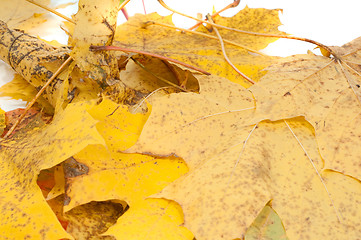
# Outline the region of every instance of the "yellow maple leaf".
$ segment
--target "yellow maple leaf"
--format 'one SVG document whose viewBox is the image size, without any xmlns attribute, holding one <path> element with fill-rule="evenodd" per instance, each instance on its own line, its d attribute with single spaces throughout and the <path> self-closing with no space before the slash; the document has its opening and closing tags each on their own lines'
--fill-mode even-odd
<svg viewBox="0 0 361 240">
<path fill-rule="evenodd" d="M 359 145 L 361 141 L 360 117 L 361 83 L 359 59 L 361 52 L 361 37 L 341 47 L 333 47 L 337 57 L 333 58 L 311 55 L 298 55 L 286 58 L 268 68 L 269 73 L 257 84 L 250 88 L 256 99 L 258 119 L 269 119 L 274 120 L 290 118 L 297 116 L 305 116 L 306 120 L 310 122 L 315 129 L 317 139 L 321 153 L 325 160 L 326 167 L 361 179 L 361 150 L 354 147 Z"/>
<path fill-rule="evenodd" d="M 242 77 L 237 74 L 224 59 L 218 40 L 211 39 L 196 35 L 192 35 L 157 25 L 144 27 L 144 23 L 148 21 L 155 21 L 173 25 L 171 21 L 171 16 L 162 17 L 155 13 L 145 15 L 136 15 L 128 20 L 128 22 L 117 27 L 114 45 L 124 47 L 151 52 L 179 60 L 186 63 L 199 67 L 213 74 L 227 78 L 232 81 L 237 82 L 245 86 L 249 86 Z M 231 18 L 226 18 L 220 17 L 216 19 L 217 23 L 236 28 L 264 32 L 265 28 L 268 33 L 282 33 L 276 29 L 280 24 L 278 17 L 278 10 L 254 9 L 246 8 Z M 227 45 L 227 54 L 232 61 L 241 71 L 252 79 L 256 81 L 264 74 L 259 71 L 273 62 L 273 58 L 249 53 L 249 51 L 232 45 Z M 271 42 L 275 41 L 275 38 L 262 38 L 236 33 L 229 31 L 221 31 L 222 37 L 228 40 L 233 40 L 252 49 L 259 50 L 265 47 Z"/>
<path fill-rule="evenodd" d="M 98 120 L 97 129 L 106 141 L 107 146 L 97 145 L 90 145 L 73 157 L 89 168 L 88 174 L 67 179 L 66 188 L 67 197 L 71 199 L 69 205 L 65 206 L 65 211 L 91 201 L 102 201 L 112 199 L 118 199 L 126 202 L 136 212 L 143 211 L 145 216 L 133 216 L 133 210 L 129 214 L 135 219 L 119 219 L 114 229 L 120 228 L 124 231 L 130 231 L 128 235 L 122 236 L 129 239 L 134 235 L 135 227 L 139 235 L 149 235 L 149 225 L 140 224 L 145 221 L 152 225 L 157 225 L 159 218 L 164 215 L 164 204 L 155 200 L 150 204 L 144 199 L 152 194 L 158 192 L 168 184 L 188 171 L 186 164 L 181 159 L 173 157 L 163 158 L 149 156 L 138 154 L 126 154 L 121 152 L 134 144 L 138 138 L 144 123 L 148 119 L 148 114 L 131 114 L 126 106 L 117 104 L 105 98 L 99 105 L 88 110 L 93 117 Z M 186 239 L 181 237 L 188 236 L 187 240 L 192 239 L 192 235 L 186 228 L 178 226 L 183 222 L 182 212 L 172 203 L 169 207 L 171 213 L 166 213 L 168 217 L 164 220 L 167 224 L 158 226 L 163 229 L 161 233 L 155 231 L 152 239 L 163 236 L 174 236 L 166 239 Z M 117 236 L 122 234 L 111 232 Z M 133 226 L 125 227 L 128 223 Z"/>
<path fill-rule="evenodd" d="M 4 239 L 23 239 L 27 238 L 38 239 L 57 239 L 66 237 L 70 237 L 61 226 L 44 199 L 42 194 L 36 183 L 37 176 L 41 170 L 56 165 L 78 152 L 89 144 L 102 144 L 105 142 L 95 129 L 96 121 L 86 112 L 85 106 L 92 103 L 84 103 L 70 104 L 65 111 L 55 116 L 53 122 L 40 129 L 36 129 L 19 139 L 2 140 L 0 153 L 2 166 L 0 171 L 2 189 L 0 195 L 1 200 L 0 205 L 3 216 L 0 222 L 0 236 Z"/>
<path fill-rule="evenodd" d="M 89 171 L 86 176 L 83 176 L 67 179 L 67 187 L 66 191 L 67 195 L 71 200 L 69 205 L 64 209 L 67 211 L 73 207 L 93 200 L 100 201 L 111 199 L 120 199 L 125 201 L 131 206 L 151 195 L 159 191 L 168 184 L 185 173 L 188 169 L 182 160 L 175 158 L 159 158 L 137 154 L 128 154 L 116 153 L 114 148 L 111 155 L 103 146 L 90 146 L 74 156 L 76 160 L 89 167 Z"/>
<path fill-rule="evenodd" d="M 211 90 L 214 95 L 202 96 L 202 88 L 206 88 L 200 81 L 200 94 L 179 93 L 154 100 L 151 114 L 136 145 L 130 148 L 127 152 L 139 152 L 157 155 L 175 154 L 183 158 L 190 167 L 190 172 L 184 177 L 177 179 L 158 194 L 152 196 L 174 200 L 179 203 L 185 213 L 185 226 L 192 231 L 197 239 L 202 240 L 242 238 L 252 221 L 268 201 L 272 199 L 272 206 L 279 215 L 290 239 L 330 239 L 341 239 L 345 236 L 357 236 L 361 234 L 356 218 L 361 216 L 361 208 L 357 205 L 361 195 L 361 186 L 357 180 L 336 172 L 329 174 L 327 170 L 323 170 L 323 161 L 319 154 L 312 127 L 305 121 L 301 119 L 288 120 L 287 125 L 284 121 L 272 122 L 263 122 L 253 125 L 246 122 L 252 120 L 253 106 L 253 99 L 247 96 L 248 92 L 234 87 L 216 87 Z M 350 184 L 336 183 L 335 177 Z M 238 104 L 238 110 L 233 108 L 232 104 Z M 238 91 L 238 95 L 233 95 L 232 91 Z M 215 97 L 223 95 L 220 101 Z M 239 103 L 243 97 L 243 106 Z"/>
<path fill-rule="evenodd" d="M 187 165 L 193 170 L 199 163 L 199 158 L 208 158 L 216 153 L 228 148 L 235 139 L 231 136 L 225 141 L 219 141 L 218 136 L 223 135 L 227 138 L 226 133 L 233 132 L 234 134 L 245 135 L 252 127 L 243 125 L 253 116 L 254 108 L 254 100 L 251 93 L 238 84 L 227 81 L 227 79 L 212 76 L 201 76 L 197 78 L 200 84 L 200 94 L 192 93 L 185 93 L 171 94 L 167 96 L 154 99 L 152 102 L 152 110 L 151 117 L 145 124 L 146 131 L 143 130 L 136 147 L 132 147 L 129 151 L 136 151 L 141 148 L 143 152 L 151 152 L 157 149 L 156 155 L 166 156 L 173 152 L 177 149 L 177 155 L 187 160 Z M 191 147 L 200 144 L 212 145 L 213 152 L 198 151 L 194 149 L 190 151 Z M 225 129 L 211 127 L 215 120 L 223 123 Z M 177 139 L 170 136 L 177 135 L 182 142 L 178 147 L 176 143 Z M 156 141 L 161 133 L 162 142 Z M 165 146 L 174 146 L 172 150 L 166 148 Z M 224 117 L 224 114 L 230 114 L 231 118 Z M 172 112 L 166 119 L 164 117 L 170 112 Z M 192 128 L 182 127 L 188 125 L 192 126 Z M 154 126 L 151 131 L 148 126 Z M 179 111 L 172 111 L 179 108 Z M 181 145 L 182 149 L 178 149 Z"/>
</svg>

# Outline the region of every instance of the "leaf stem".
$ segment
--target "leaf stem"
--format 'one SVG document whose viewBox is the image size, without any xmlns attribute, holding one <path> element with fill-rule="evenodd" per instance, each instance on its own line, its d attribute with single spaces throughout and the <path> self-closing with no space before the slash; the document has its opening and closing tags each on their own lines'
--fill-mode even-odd
<svg viewBox="0 0 361 240">
<path fill-rule="evenodd" d="M 59 74 L 65 67 L 66 65 L 72 61 L 72 57 L 68 57 L 62 64 L 58 69 L 49 79 L 36 95 L 26 108 L 24 112 L 22 114 L 17 120 L 14 124 L 9 130 L 3 138 L 5 139 L 9 137 L 16 128 L 21 122 L 29 110 L 40 96 L 50 84 Z"/>
<path fill-rule="evenodd" d="M 239 70 L 231 61 L 228 57 L 226 53 L 224 43 L 222 37 L 219 32 L 217 28 L 213 26 L 213 28 L 218 38 L 221 45 L 222 52 L 225 59 L 230 66 L 239 74 L 245 79 L 249 82 L 253 84 L 255 84 L 255 82 Z M 207 15 L 209 22 L 214 23 L 210 15 Z"/>
<path fill-rule="evenodd" d="M 211 15 L 212 19 L 213 18 L 217 16 L 224 11 L 230 8 L 233 8 L 238 6 L 240 2 L 240 0 L 234 0 L 234 2 L 228 5 L 222 9 Z M 202 22 L 199 22 L 193 26 L 188 29 L 191 30 L 192 30 L 202 24 Z"/>
<path fill-rule="evenodd" d="M 261 33 L 254 32 L 241 30 L 224 26 L 199 19 L 185 14 L 177 11 L 171 8 L 164 3 L 163 0 L 158 0 L 158 1 L 162 6 L 168 10 L 185 17 L 193 19 L 200 22 L 209 24 L 213 26 L 214 27 L 216 27 L 233 31 L 243 34 L 245 34 L 255 36 L 268 37 L 281 38 L 297 40 L 307 42 L 314 44 L 327 51 L 335 57 L 338 58 L 334 51 L 332 49 L 325 45 L 316 41 L 310 39 L 292 36 L 284 35 L 273 34 Z"/>
<path fill-rule="evenodd" d="M 47 6 L 40 3 L 38 3 L 33 0 L 25 0 L 27 1 L 46 10 L 66 20 L 74 24 L 76 24 L 74 20 L 56 11 L 52 9 Z"/>
<path fill-rule="evenodd" d="M 164 60 L 178 64 L 202 73 L 206 75 L 210 75 L 210 73 L 197 67 L 193 66 L 183 62 L 157 54 L 147 52 L 139 50 L 126 48 L 115 46 L 97 46 L 91 45 L 90 48 L 91 49 L 95 51 L 119 51 L 136 53 L 145 55 L 150 56 Z"/>
</svg>

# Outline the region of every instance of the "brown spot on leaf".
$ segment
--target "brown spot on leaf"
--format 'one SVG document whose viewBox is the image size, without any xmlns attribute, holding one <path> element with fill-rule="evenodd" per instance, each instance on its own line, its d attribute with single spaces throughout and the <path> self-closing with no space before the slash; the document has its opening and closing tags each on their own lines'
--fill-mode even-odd
<svg viewBox="0 0 361 240">
<path fill-rule="evenodd" d="M 89 168 L 85 164 L 78 162 L 72 157 L 63 162 L 63 166 L 64 170 L 64 174 L 66 178 L 71 178 L 86 174 L 89 172 Z"/>
<path fill-rule="evenodd" d="M 290 92 L 286 92 L 283 96 L 291 96 L 291 93 Z"/>
</svg>

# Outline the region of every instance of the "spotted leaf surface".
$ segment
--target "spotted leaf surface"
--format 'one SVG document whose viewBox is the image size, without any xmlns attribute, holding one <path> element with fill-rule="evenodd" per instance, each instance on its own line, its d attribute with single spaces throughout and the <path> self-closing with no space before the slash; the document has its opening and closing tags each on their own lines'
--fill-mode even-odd
<svg viewBox="0 0 361 240">
<path fill-rule="evenodd" d="M 273 122 L 262 122 L 255 125 L 250 124 L 254 117 L 253 101 L 248 96 L 249 92 L 238 89 L 238 99 L 234 102 L 225 99 L 234 99 L 232 92 L 237 90 L 235 86 L 216 87 L 209 96 L 201 80 L 200 95 L 186 94 L 174 94 L 154 100 L 151 114 L 137 143 L 127 151 L 164 155 L 176 155 L 182 157 L 190 167 L 190 172 L 176 180 L 159 193 L 152 196 L 174 200 L 182 206 L 185 216 L 185 226 L 192 231 L 197 239 L 231 239 L 244 237 L 247 229 L 267 202 L 273 199 L 271 204 L 282 220 L 288 237 L 292 239 L 305 239 L 310 238 L 327 239 L 330 235 L 341 240 L 346 232 L 350 236 L 357 236 L 361 232 L 353 216 L 359 216 L 358 203 L 360 199 L 360 187 L 358 181 L 340 173 L 326 174 L 323 161 L 319 154 L 313 128 L 303 118 Z M 345 181 L 353 181 L 353 187 L 345 188 L 340 185 L 341 192 L 336 191 L 336 182 L 330 183 L 335 175 Z M 217 96 L 222 96 L 221 100 L 217 100 Z M 206 92 L 202 96 L 202 88 Z"/>
<path fill-rule="evenodd" d="M 149 25 L 145 27 L 145 23 L 149 21 L 159 22 L 172 25 L 171 16 L 162 17 L 155 13 L 145 15 L 137 15 L 133 17 L 126 23 L 118 27 L 115 36 L 115 45 L 128 48 L 151 52 L 172 58 L 201 68 L 213 74 L 227 78 L 244 86 L 250 86 L 241 76 L 236 73 L 224 59 L 218 39 L 211 39 L 201 36 L 185 33 L 157 25 Z M 234 64 L 245 74 L 256 81 L 264 74 L 258 71 L 271 64 L 274 58 L 250 52 L 253 50 L 258 50 L 262 49 L 275 40 L 275 38 L 257 38 L 247 35 L 237 34 L 230 31 L 221 31 L 221 35 L 225 39 L 233 41 L 244 46 L 245 48 L 237 47 L 226 43 L 227 54 Z M 226 26 L 258 32 L 259 31 L 278 34 L 282 33 L 277 29 L 280 24 L 278 16 L 279 10 L 253 9 L 245 8 L 232 18 L 216 17 L 215 22 Z M 206 33 L 216 36 L 213 30 L 213 33 Z"/>
<path fill-rule="evenodd" d="M 250 88 L 256 99 L 257 111 L 260 119 L 268 119 L 275 120 L 300 116 L 304 116 L 306 120 L 310 122 L 315 129 L 318 142 L 322 156 L 325 158 L 326 168 L 334 169 L 361 179 L 361 151 L 357 147 L 361 142 L 361 131 L 359 127 L 361 110 L 360 105 L 361 96 L 360 58 L 361 38 L 358 38 L 341 47 L 332 47 L 337 54 L 337 58 L 330 58 L 312 55 L 301 55 L 289 57 L 268 68 L 268 74 L 257 84 Z"/>
<path fill-rule="evenodd" d="M 95 126 L 96 122 L 86 111 L 85 106 L 92 103 L 80 103 L 70 105 L 65 111 L 55 117 L 52 123 L 41 128 L 28 133 L 26 137 L 10 140 L 3 140 L 1 143 L 1 150 L 0 152 L 2 169 L 1 173 L 2 189 L 0 193 L 1 202 L 0 205 L 3 215 L 0 222 L 0 236 L 4 239 L 58 239 L 70 236 L 63 229 L 43 197 L 40 189 L 36 183 L 37 177 L 41 169 L 49 168 L 63 161 L 84 148 L 89 144 L 103 144 L 104 141 L 96 130 Z"/>
<path fill-rule="evenodd" d="M 158 192 L 170 183 L 187 172 L 188 168 L 182 159 L 171 157 L 166 158 L 136 154 L 123 153 L 122 151 L 133 145 L 137 139 L 149 114 L 131 114 L 126 106 L 117 104 L 108 99 L 104 99 L 101 104 L 88 110 L 91 115 L 99 121 L 96 126 L 99 132 L 107 142 L 106 146 L 98 145 L 90 145 L 73 157 L 79 162 L 89 167 L 86 174 L 68 177 L 66 181 L 66 194 L 70 201 L 69 205 L 65 206 L 65 211 L 91 201 L 102 201 L 115 199 L 126 202 L 130 208 L 129 213 L 119 218 L 112 231 L 107 233 L 115 236 L 119 239 L 134 239 L 138 238 L 155 239 L 192 239 L 193 235 L 185 228 L 180 226 L 183 222 L 183 214 L 179 207 L 174 203 L 156 200 L 149 202 L 146 198 L 153 194 Z M 158 230 L 154 230 L 150 235 L 149 231 L 153 226 L 157 226 Z"/>
</svg>

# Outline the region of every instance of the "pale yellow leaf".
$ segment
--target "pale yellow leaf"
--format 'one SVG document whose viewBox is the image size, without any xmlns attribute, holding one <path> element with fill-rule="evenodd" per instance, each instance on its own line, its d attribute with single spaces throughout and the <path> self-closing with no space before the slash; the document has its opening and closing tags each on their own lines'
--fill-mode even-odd
<svg viewBox="0 0 361 240">
<path fill-rule="evenodd" d="M 357 210 L 360 199 L 360 183 L 350 186 L 342 193 L 335 191 L 333 186 L 329 186 L 327 179 L 323 180 L 324 163 L 319 154 L 312 126 L 301 118 L 289 120 L 289 127 L 283 121 L 273 122 L 263 122 L 252 126 L 253 100 L 247 92 L 234 86 L 203 85 L 200 79 L 200 94 L 180 93 L 172 94 L 168 97 L 157 98 L 153 102 L 152 112 L 143 130 L 138 143 L 127 151 L 164 155 L 174 154 L 183 158 L 190 167 L 190 172 L 169 185 L 160 193 L 152 196 L 174 200 L 179 203 L 185 213 L 185 227 L 192 231 L 198 240 L 212 240 L 242 238 L 250 225 L 267 202 L 273 198 L 272 205 L 282 221 L 290 239 L 331 239 L 343 239 L 346 233 L 351 236 L 360 235 L 361 230 L 353 219 L 361 216 L 361 211 Z M 351 214 L 348 209 L 342 208 L 343 204 L 354 210 Z M 347 182 L 348 176 L 342 175 L 341 180 Z M 342 201 L 343 195 L 354 196 Z M 202 89 L 206 89 L 212 90 L 203 94 Z M 343 186 L 340 181 L 339 189 Z"/>
<path fill-rule="evenodd" d="M 141 149 L 141 152 L 164 156 L 174 154 L 177 148 L 176 155 L 186 159 L 188 166 L 192 169 L 198 165 L 201 158 L 207 158 L 232 146 L 235 139 L 242 139 L 242 137 L 237 137 L 238 134 L 247 136 L 252 127 L 247 121 L 253 116 L 254 106 L 252 95 L 240 85 L 230 82 L 226 79 L 213 76 L 200 76 L 198 78 L 200 85 L 200 94 L 192 93 L 183 93 L 171 94 L 168 96 L 157 98 L 152 101 L 152 111 L 151 116 L 145 124 L 145 131 L 143 131 L 136 145 L 127 151 L 137 151 Z M 207 152 L 192 147 L 205 144 L 211 146 L 212 150 Z M 221 124 L 224 128 L 213 128 L 214 123 Z M 224 136 L 221 142 L 218 137 L 219 135 Z"/>
<path fill-rule="evenodd" d="M 328 58 L 323 56 L 307 55 L 299 55 L 286 58 L 267 69 L 269 73 L 257 84 L 250 88 L 257 101 L 257 119 L 268 119 L 275 120 L 302 116 L 314 126 L 321 154 L 325 160 L 326 167 L 361 179 L 361 150 L 355 146 L 361 145 L 361 131 L 359 127 L 361 110 L 361 74 L 360 70 L 361 44 L 361 38 L 358 38 L 341 47 L 333 47 L 334 51 L 338 54 L 337 58 Z"/>
</svg>

